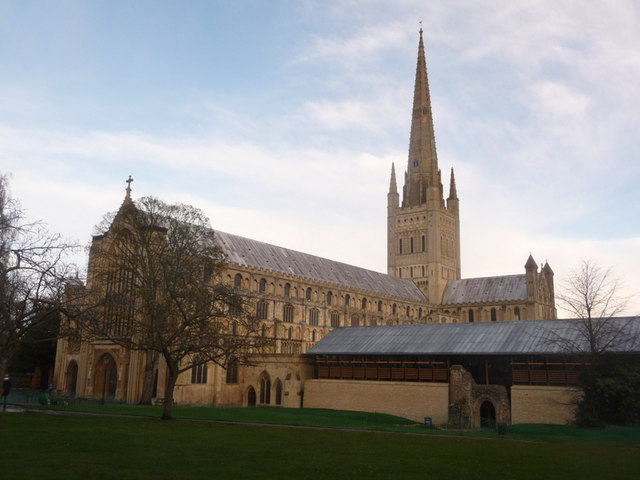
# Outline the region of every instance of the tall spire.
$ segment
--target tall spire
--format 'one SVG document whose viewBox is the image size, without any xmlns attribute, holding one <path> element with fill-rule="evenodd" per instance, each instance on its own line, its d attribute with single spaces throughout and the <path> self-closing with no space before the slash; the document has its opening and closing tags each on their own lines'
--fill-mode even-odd
<svg viewBox="0 0 640 480">
<path fill-rule="evenodd" d="M 409 150 L 408 167 L 403 201 L 403 205 L 408 206 L 418 205 L 425 202 L 427 198 L 427 188 L 440 186 L 434 129 L 423 38 L 423 31 L 420 27 L 418 54 L 415 81 Z"/>
</svg>

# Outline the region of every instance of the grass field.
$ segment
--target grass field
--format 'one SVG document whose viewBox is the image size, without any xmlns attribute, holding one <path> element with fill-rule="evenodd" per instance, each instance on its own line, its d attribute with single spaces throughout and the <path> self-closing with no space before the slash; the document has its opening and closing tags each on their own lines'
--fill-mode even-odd
<svg viewBox="0 0 640 480">
<path fill-rule="evenodd" d="M 280 478 L 327 479 L 377 479 L 446 478 L 467 479 L 494 478 L 517 479 L 637 479 L 640 475 L 640 444 L 637 429 L 586 431 L 581 435 L 563 427 L 515 426 L 505 438 L 487 439 L 366 432 L 354 432 L 331 429 L 326 430 L 216 423 L 203 421 L 162 421 L 144 415 L 158 409 L 121 406 L 134 409 L 140 417 L 127 417 L 31 413 L 0 413 L 0 476 L 3 480 L 18 479 L 191 479 L 210 478 L 225 479 Z M 299 424 L 318 423 L 339 423 L 343 426 L 367 423 L 375 428 L 376 424 L 423 432 L 415 427 L 404 425 L 395 417 L 339 412 L 274 409 L 226 409 L 184 408 L 192 417 L 217 416 L 225 411 L 229 421 L 260 421 L 260 414 L 272 423 L 280 423 L 286 417 Z M 177 409 L 176 416 L 184 418 L 190 416 Z M 537 442 L 513 441 L 533 437 Z M 114 408 L 102 407 L 115 414 Z"/>
</svg>

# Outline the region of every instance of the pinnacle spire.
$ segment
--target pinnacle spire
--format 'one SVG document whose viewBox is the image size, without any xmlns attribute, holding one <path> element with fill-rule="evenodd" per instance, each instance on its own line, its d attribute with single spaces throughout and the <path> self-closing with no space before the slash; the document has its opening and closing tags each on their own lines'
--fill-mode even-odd
<svg viewBox="0 0 640 480">
<path fill-rule="evenodd" d="M 451 169 L 450 184 L 449 195 L 448 199 L 456 199 L 457 197 L 457 191 L 454 172 L 453 166 Z"/>
<path fill-rule="evenodd" d="M 395 164 L 393 161 L 392 165 L 390 181 L 389 193 L 397 194 L 397 185 L 395 169 Z"/>
<path fill-rule="evenodd" d="M 422 26 L 419 31 L 419 41 L 413 103 L 407 174 L 403 202 L 405 206 L 419 205 L 426 200 L 426 188 L 439 186 L 438 165 L 430 95 L 427 72 Z"/>
</svg>

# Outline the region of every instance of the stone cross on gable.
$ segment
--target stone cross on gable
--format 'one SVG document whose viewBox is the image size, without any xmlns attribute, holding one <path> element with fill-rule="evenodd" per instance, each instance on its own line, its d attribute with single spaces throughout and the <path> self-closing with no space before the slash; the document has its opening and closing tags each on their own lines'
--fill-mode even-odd
<svg viewBox="0 0 640 480">
<path fill-rule="evenodd" d="M 131 191 L 131 183 L 134 181 L 130 174 L 128 178 L 126 181 L 127 185 L 126 194 L 129 195 L 130 195 Z"/>
</svg>

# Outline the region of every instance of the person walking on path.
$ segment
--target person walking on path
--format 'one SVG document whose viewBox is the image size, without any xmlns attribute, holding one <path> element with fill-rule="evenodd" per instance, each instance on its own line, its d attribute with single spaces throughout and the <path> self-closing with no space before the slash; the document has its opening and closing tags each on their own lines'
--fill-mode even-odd
<svg viewBox="0 0 640 480">
<path fill-rule="evenodd" d="M 10 391 L 12 386 L 10 378 L 8 374 L 7 373 L 4 377 L 2 384 L 2 393 L 3 411 L 6 411 L 7 407 L 7 402 Z"/>
</svg>

